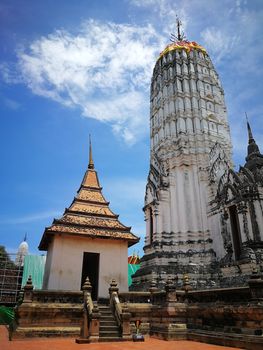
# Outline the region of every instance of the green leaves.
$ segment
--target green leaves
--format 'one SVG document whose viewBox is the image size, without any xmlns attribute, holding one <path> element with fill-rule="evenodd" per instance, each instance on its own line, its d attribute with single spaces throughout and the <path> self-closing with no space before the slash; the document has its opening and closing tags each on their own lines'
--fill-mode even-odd
<svg viewBox="0 0 263 350">
<path fill-rule="evenodd" d="M 15 317 L 14 309 L 10 307 L 2 306 L 0 306 L 0 324 L 5 325 L 10 325 L 14 321 Z"/>
</svg>

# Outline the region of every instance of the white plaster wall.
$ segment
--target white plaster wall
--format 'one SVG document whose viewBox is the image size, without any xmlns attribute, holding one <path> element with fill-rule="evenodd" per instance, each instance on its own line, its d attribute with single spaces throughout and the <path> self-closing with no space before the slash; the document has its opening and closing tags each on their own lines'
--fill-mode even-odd
<svg viewBox="0 0 263 350">
<path fill-rule="evenodd" d="M 49 290 L 67 290 L 76 291 L 81 289 L 82 266 L 83 260 L 83 252 L 100 253 L 99 272 L 99 280 L 98 297 L 108 297 L 108 290 L 110 282 L 114 278 L 117 282 L 120 291 L 128 291 L 127 261 L 128 253 L 127 242 L 119 240 L 93 239 L 80 237 L 75 237 L 60 235 L 54 237 L 53 249 L 53 254 L 48 254 L 45 273 L 46 279 L 45 288 Z"/>
<path fill-rule="evenodd" d="M 170 192 L 166 202 L 161 197 L 161 204 L 159 208 L 162 215 L 162 222 L 159 215 L 159 224 L 157 227 L 158 232 L 167 232 L 171 231 L 176 232 L 185 232 L 189 231 L 194 232 L 202 231 L 203 232 L 208 230 L 207 219 L 202 218 L 206 212 L 207 201 L 206 196 L 206 192 L 202 189 L 205 185 L 200 179 L 197 166 L 191 166 L 187 167 L 176 167 L 170 170 L 169 179 L 170 177 L 170 186 L 164 193 Z"/>
</svg>

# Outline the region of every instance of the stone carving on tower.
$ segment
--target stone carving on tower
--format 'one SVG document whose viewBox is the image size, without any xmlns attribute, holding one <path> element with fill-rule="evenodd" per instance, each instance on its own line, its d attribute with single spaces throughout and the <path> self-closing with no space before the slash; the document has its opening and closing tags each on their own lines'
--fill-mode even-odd
<svg viewBox="0 0 263 350">
<path fill-rule="evenodd" d="M 178 36 L 172 36 L 172 42 L 160 54 L 154 67 L 151 85 L 150 110 L 150 168 L 146 188 L 145 205 L 146 235 L 144 251 L 140 269 L 134 274 L 132 289 L 147 288 L 154 275 L 160 288 L 169 277 L 180 281 L 184 273 L 188 273 L 194 288 L 215 285 L 214 266 L 217 256 L 222 258 L 225 254 L 223 238 L 220 231 L 221 214 L 211 215 L 210 203 L 215 197 L 219 179 L 231 165 L 232 147 L 223 90 L 218 75 L 206 50 L 199 44 L 186 40 L 180 30 L 180 21 L 177 20 Z"/>
<path fill-rule="evenodd" d="M 222 237 L 224 242 L 225 255 L 220 261 L 221 269 L 224 273 L 223 281 L 225 285 L 242 285 L 248 280 L 253 268 L 263 272 L 263 170 L 263 157 L 253 137 L 249 123 L 247 121 L 248 135 L 249 140 L 248 149 L 245 166 L 240 166 L 238 173 L 230 169 L 220 178 L 215 199 L 211 203 L 211 213 L 216 216 L 218 212 L 224 213 L 220 224 Z M 233 274 L 233 269 L 237 270 Z"/>
</svg>

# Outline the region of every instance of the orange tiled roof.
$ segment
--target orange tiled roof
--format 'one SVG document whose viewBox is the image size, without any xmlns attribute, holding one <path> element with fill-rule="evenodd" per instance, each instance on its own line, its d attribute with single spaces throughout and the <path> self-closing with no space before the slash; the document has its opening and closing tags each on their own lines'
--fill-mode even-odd
<svg viewBox="0 0 263 350">
<path fill-rule="evenodd" d="M 69 208 L 65 210 L 63 216 L 59 219 L 55 219 L 50 227 L 46 228 L 42 237 L 39 247 L 40 250 L 47 250 L 52 237 L 57 234 L 61 234 L 79 236 L 126 240 L 130 246 L 138 242 L 139 238 L 130 232 L 131 228 L 124 225 L 118 220 L 118 216 L 113 213 L 109 207 L 109 202 L 106 201 L 102 193 L 98 178 L 97 173 L 94 169 L 94 164 L 90 155 L 89 167 L 84 176 L 83 180 L 75 198 Z"/>
<path fill-rule="evenodd" d="M 133 256 L 129 256 L 128 259 L 128 264 L 140 264 L 140 260 L 139 256 L 135 255 L 131 255 Z"/>
</svg>

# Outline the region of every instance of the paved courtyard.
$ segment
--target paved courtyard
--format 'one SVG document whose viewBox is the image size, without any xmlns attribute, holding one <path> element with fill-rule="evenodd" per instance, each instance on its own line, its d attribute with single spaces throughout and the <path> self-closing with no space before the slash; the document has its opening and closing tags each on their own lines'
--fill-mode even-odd
<svg viewBox="0 0 263 350">
<path fill-rule="evenodd" d="M 57 339 L 39 339 L 8 341 L 8 334 L 7 330 L 4 326 L 0 326 L 0 349 L 3 350 L 81 350 L 85 349 L 92 350 L 228 350 L 235 349 L 233 348 L 206 344 L 197 342 L 187 341 L 163 341 L 151 338 L 146 340 L 145 342 L 137 343 L 130 342 L 110 343 L 88 344 L 84 344 L 80 345 L 75 343 L 74 339 Z"/>
</svg>

